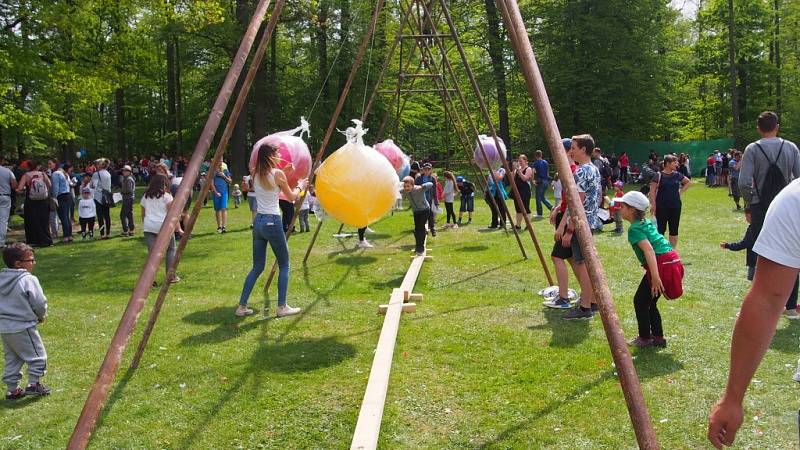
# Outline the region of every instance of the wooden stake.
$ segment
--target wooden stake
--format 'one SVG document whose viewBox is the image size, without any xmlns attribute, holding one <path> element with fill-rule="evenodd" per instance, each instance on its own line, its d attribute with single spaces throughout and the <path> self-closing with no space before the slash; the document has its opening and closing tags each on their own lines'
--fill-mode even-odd
<svg viewBox="0 0 800 450">
<path fill-rule="evenodd" d="M 636 436 L 640 449 L 658 449 L 659 445 L 650 418 L 636 371 L 626 344 L 602 265 L 593 242 L 586 215 L 570 170 L 568 161 L 561 142 L 561 137 L 520 11 L 516 0 L 498 0 L 504 23 L 513 46 L 546 138 L 556 163 L 570 210 L 577 217 L 576 224 L 577 234 L 590 276 L 595 297 L 598 301 L 603 324 Z"/>
</svg>

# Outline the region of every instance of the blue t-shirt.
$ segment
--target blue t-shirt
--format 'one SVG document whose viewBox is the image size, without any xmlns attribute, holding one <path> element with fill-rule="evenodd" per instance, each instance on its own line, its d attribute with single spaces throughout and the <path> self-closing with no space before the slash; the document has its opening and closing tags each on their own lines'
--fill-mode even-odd
<svg viewBox="0 0 800 450">
<path fill-rule="evenodd" d="M 433 188 L 429 189 L 425 191 L 425 196 L 427 200 L 431 205 L 438 204 L 435 197 L 435 189 L 436 183 L 435 179 L 431 176 L 420 175 L 416 180 L 415 184 L 420 185 L 424 185 L 424 183 L 432 183 Z"/>
<path fill-rule="evenodd" d="M 601 179 L 599 171 L 595 165 L 590 162 L 578 167 L 574 175 L 575 180 L 579 194 L 584 192 L 585 196 L 583 203 L 587 218 L 587 222 L 592 230 L 597 230 L 602 228 L 602 222 L 598 215 L 601 185 Z"/>
<path fill-rule="evenodd" d="M 533 161 L 533 167 L 535 171 L 535 178 L 538 180 L 550 180 L 549 173 L 549 165 L 547 161 L 543 159 Z"/>
<path fill-rule="evenodd" d="M 219 171 L 215 173 L 214 180 L 214 185 L 217 191 L 223 194 L 227 194 L 228 190 L 228 184 L 225 178 L 221 176 Z M 230 173 L 226 168 L 221 171 L 226 177 L 230 177 Z"/>
</svg>

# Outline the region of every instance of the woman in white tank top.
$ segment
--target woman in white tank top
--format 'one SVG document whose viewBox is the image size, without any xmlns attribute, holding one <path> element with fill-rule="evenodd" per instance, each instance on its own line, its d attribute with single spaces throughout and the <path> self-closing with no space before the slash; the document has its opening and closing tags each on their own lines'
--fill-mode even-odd
<svg viewBox="0 0 800 450">
<path fill-rule="evenodd" d="M 253 225 L 253 266 L 245 280 L 238 307 L 234 313 L 238 316 L 246 316 L 255 313 L 247 305 L 250 294 L 258 278 L 265 268 L 267 244 L 271 247 L 278 264 L 278 303 L 277 316 L 281 317 L 299 313 L 302 309 L 289 306 L 286 302 L 289 277 L 289 255 L 280 212 L 278 195 L 281 191 L 288 200 L 294 202 L 306 186 L 307 179 L 299 180 L 297 188 L 291 189 L 282 170 L 276 168 L 279 160 L 277 148 L 264 144 L 253 150 L 258 152 L 256 167 L 251 169 L 251 186 L 256 198 L 257 212 Z"/>
</svg>

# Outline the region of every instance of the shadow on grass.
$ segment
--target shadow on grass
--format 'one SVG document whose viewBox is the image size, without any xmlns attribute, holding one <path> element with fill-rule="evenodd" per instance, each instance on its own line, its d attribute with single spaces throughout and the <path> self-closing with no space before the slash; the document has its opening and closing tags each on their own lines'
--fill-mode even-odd
<svg viewBox="0 0 800 450">
<path fill-rule="evenodd" d="M 769 348 L 787 353 L 797 353 L 800 342 L 798 338 L 798 333 L 800 333 L 800 321 L 793 320 L 789 320 L 787 326 L 777 329 Z"/>
<path fill-rule="evenodd" d="M 27 396 L 20 399 L 14 400 L 0 400 L 0 410 L 16 410 L 25 408 L 29 406 L 32 406 L 44 397 L 36 396 Z"/>
<path fill-rule="evenodd" d="M 578 387 L 561 399 L 554 400 L 525 420 L 517 423 L 499 433 L 496 438 L 481 445 L 481 449 L 491 448 L 503 442 L 518 432 L 530 428 L 538 420 L 549 415 L 563 406 L 584 396 L 591 390 L 612 379 L 618 383 L 618 379 L 613 370 L 603 371 L 596 380 L 584 384 Z M 640 380 L 667 375 L 684 368 L 683 364 L 675 360 L 673 355 L 654 348 L 647 348 L 637 352 L 634 364 Z"/>
<path fill-rule="evenodd" d="M 404 276 L 400 276 L 395 278 L 383 281 L 371 281 L 370 285 L 372 289 L 381 291 L 385 290 L 392 289 L 400 285 L 405 277 Z"/>
<path fill-rule="evenodd" d="M 489 247 L 485 245 L 475 245 L 471 246 L 467 246 L 454 249 L 460 252 L 479 252 L 484 251 L 489 249 Z"/>
<path fill-rule="evenodd" d="M 374 256 L 358 255 L 353 256 L 338 258 L 334 261 L 337 264 L 347 266 L 356 266 L 370 264 L 374 263 L 379 259 Z"/>
<path fill-rule="evenodd" d="M 514 261 L 510 261 L 505 263 L 485 270 L 477 273 L 471 274 L 463 278 L 455 280 L 445 284 L 441 285 L 435 285 L 436 289 L 441 289 L 471 281 L 493 272 L 514 264 L 520 263 L 525 260 L 518 260 Z"/>
<path fill-rule="evenodd" d="M 583 320 L 577 321 L 567 321 L 563 320 L 563 316 L 570 310 L 566 309 L 561 310 L 548 308 L 543 312 L 548 323 L 540 325 L 529 326 L 528 329 L 533 330 L 552 329 L 552 334 L 549 346 L 556 348 L 570 348 L 578 345 L 585 341 L 589 334 L 590 330 L 590 321 Z"/>
<path fill-rule="evenodd" d="M 319 339 L 308 339 L 278 344 L 264 345 L 253 356 L 253 361 L 259 361 L 255 365 L 256 370 L 285 373 L 306 372 L 336 365 L 355 356 L 356 351 L 354 345 L 338 342 L 335 337 L 326 337 Z"/>
</svg>

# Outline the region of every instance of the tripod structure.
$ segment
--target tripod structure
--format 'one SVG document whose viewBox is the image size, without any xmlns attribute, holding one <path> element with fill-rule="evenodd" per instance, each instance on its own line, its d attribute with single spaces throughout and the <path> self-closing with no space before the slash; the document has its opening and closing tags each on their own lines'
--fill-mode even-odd
<svg viewBox="0 0 800 450">
<path fill-rule="evenodd" d="M 587 266 L 632 423 L 640 448 L 657 449 L 658 445 L 636 372 L 614 306 L 603 268 L 594 246 L 583 206 L 561 145 L 559 132 L 520 11 L 516 0 L 496 0 L 506 28 L 557 167 Z M 133 332 L 174 230 L 199 174 L 200 166 L 206 156 L 228 106 L 238 80 L 270 6 L 270 0 L 259 0 L 188 164 L 186 172 L 134 289 L 87 398 L 68 445 L 68 449 L 84 449 L 88 443 L 104 404 L 108 397 Z M 403 107 L 399 102 L 400 94 L 416 94 L 413 87 L 405 87 L 404 80 L 428 79 L 434 82 L 434 89 L 444 100 L 447 115 L 453 122 L 462 145 L 469 155 L 470 133 L 477 138 L 478 129 L 457 80 L 444 41 L 452 40 L 478 102 L 481 116 L 498 149 L 500 143 L 449 12 L 446 0 L 399 0 L 405 14 L 388 60 L 402 40 L 413 40 L 421 58 L 418 71 L 412 74 L 401 71 L 394 92 L 393 103 L 398 101 L 395 120 L 399 122 Z M 213 157 L 211 166 L 194 207 L 185 224 L 185 232 L 177 249 L 175 267 L 180 261 L 208 190 L 215 169 L 219 165 L 283 8 L 285 0 L 275 0 L 270 19 L 260 40 Z M 363 39 L 315 160 L 314 168 L 318 165 L 329 142 L 355 76 L 384 5 L 384 0 L 376 0 L 368 30 Z M 164 283 L 158 295 L 142 339 L 131 367 L 138 365 L 171 283 Z M 385 60 L 375 91 L 361 117 L 365 120 L 377 95 L 385 92 L 378 89 L 389 65 Z M 525 215 L 525 221 L 548 280 L 552 281 L 529 220 Z M 488 159 L 483 145 L 479 142 L 481 157 L 488 166 Z M 389 114 L 383 120 L 378 136 L 383 137 Z M 512 227 L 521 251 L 525 256 L 525 250 L 516 230 Z M 445 32 L 435 25 L 439 17 L 446 23 Z M 521 203 L 515 184 L 511 183 L 515 201 Z M 433 56 L 437 49 L 441 60 L 438 66 Z M 417 32 L 404 33 L 407 23 Z M 457 97 L 460 109 L 452 102 L 453 93 Z M 506 172 L 511 173 L 505 158 L 503 164 Z"/>
</svg>

